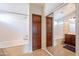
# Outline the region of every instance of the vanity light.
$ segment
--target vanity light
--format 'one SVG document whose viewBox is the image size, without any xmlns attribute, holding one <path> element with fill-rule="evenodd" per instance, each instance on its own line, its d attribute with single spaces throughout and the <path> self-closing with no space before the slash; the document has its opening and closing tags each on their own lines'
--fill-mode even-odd
<svg viewBox="0 0 79 59">
<path fill-rule="evenodd" d="M 69 21 L 73 23 L 77 20 L 75 18 L 73 18 L 69 19 Z"/>
</svg>

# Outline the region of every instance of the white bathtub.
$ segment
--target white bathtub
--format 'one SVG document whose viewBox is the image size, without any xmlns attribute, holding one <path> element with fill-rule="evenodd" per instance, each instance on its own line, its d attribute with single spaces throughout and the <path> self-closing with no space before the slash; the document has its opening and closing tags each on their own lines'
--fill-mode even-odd
<svg viewBox="0 0 79 59">
<path fill-rule="evenodd" d="M 24 40 L 12 40 L 14 41 L 10 41 L 0 42 L 0 49 L 4 49 L 2 50 L 4 51 L 6 55 L 17 56 L 18 55 L 22 55 L 27 52 L 29 51 L 27 51 L 28 49 L 28 40 L 22 41 Z"/>
</svg>

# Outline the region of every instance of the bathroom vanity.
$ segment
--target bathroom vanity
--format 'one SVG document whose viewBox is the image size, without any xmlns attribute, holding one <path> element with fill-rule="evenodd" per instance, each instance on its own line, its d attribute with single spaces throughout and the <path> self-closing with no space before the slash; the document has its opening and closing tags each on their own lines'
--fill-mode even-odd
<svg viewBox="0 0 79 59">
<path fill-rule="evenodd" d="M 75 46 L 76 36 L 75 34 L 71 34 L 67 33 L 69 34 L 65 34 L 65 44 L 66 44 L 70 45 Z"/>
</svg>

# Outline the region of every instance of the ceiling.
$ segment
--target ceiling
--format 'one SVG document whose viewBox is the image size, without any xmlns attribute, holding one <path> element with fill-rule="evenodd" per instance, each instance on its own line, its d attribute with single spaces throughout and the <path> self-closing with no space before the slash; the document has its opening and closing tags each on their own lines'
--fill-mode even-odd
<svg viewBox="0 0 79 59">
<path fill-rule="evenodd" d="M 29 3 L 33 5 L 32 6 L 44 7 L 44 3 Z"/>
<path fill-rule="evenodd" d="M 47 15 L 51 13 L 52 11 L 53 13 L 53 10 L 63 4 L 64 3 L 45 3 L 44 7 L 45 5 L 44 10 L 45 8 L 44 12 L 45 10 L 45 15 Z"/>
<path fill-rule="evenodd" d="M 54 12 L 54 19 L 57 20 L 61 19 L 61 18 L 71 15 L 69 14 L 74 14 L 75 12 L 75 4 L 67 4 L 67 5 L 61 8 Z M 76 16 L 74 15 L 73 15 L 74 17 Z"/>
</svg>

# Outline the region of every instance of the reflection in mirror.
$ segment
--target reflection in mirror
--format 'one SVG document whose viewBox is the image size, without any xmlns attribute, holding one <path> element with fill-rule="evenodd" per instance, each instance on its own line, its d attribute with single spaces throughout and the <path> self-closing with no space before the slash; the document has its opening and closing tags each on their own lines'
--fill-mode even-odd
<svg viewBox="0 0 79 59">
<path fill-rule="evenodd" d="M 75 23 L 76 18 L 75 13 L 75 4 L 65 4 L 63 5 L 65 6 L 59 5 L 63 7 L 56 9 L 54 10 L 56 11 L 51 11 L 53 12 L 49 14 L 46 18 L 46 45 L 48 52 L 49 52 L 53 55 L 58 56 L 74 56 L 76 52 L 75 51 L 75 46 L 76 42 L 75 44 L 76 36 L 75 32 L 76 33 L 75 29 L 76 31 L 75 27 L 76 21 Z"/>
</svg>

